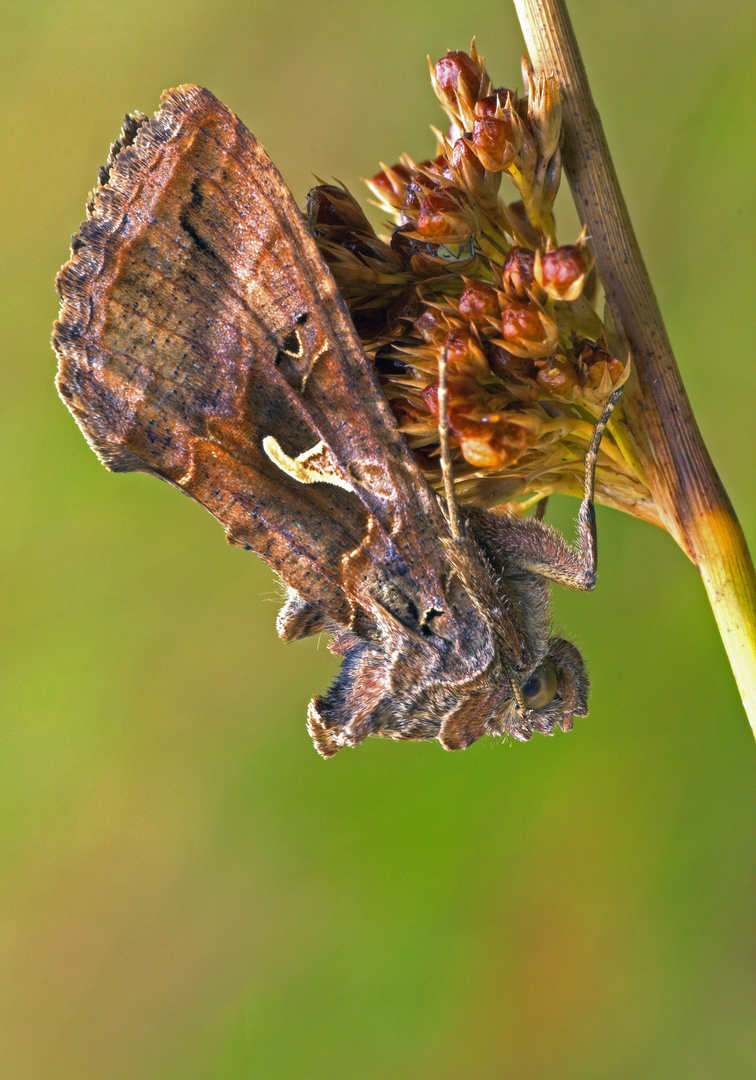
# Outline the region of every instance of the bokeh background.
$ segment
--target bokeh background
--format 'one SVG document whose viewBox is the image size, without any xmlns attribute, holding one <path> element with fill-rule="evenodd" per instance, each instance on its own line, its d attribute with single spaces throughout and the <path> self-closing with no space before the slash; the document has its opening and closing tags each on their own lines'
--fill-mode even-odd
<svg viewBox="0 0 756 1080">
<path fill-rule="evenodd" d="M 590 714 L 569 734 L 524 745 L 483 742 L 455 756 L 434 745 L 374 741 L 325 763 L 315 755 L 303 725 L 307 700 L 328 685 L 336 661 L 315 641 L 283 646 L 273 632 L 280 587 L 256 558 L 225 545 L 220 527 L 196 505 L 146 476 L 111 476 L 99 465 L 54 392 L 49 333 L 57 308 L 53 282 L 124 110 L 154 111 L 163 88 L 190 81 L 208 85 L 260 137 L 301 203 L 314 173 L 361 191 L 359 178 L 408 150 L 420 159 L 434 149 L 428 125 L 442 119 L 429 87 L 425 58 L 477 41 L 498 84 L 518 85 L 522 38 L 507 0 L 307 2 L 1 2 L 2 232 L 0 447 L 0 561 L 3 597 L 0 693 L 0 1076 L 20 1080 L 321 1080 L 501 1080 L 741 1079 L 753 1072 L 754 745 L 696 572 L 664 533 L 612 511 L 600 511 L 601 575 L 594 595 L 555 595 L 556 620 L 585 649 L 594 682 Z M 753 543 L 753 12 L 741 2 L 575 2 L 570 7 L 619 172 L 703 434 Z M 566 500 L 548 512 L 568 532 L 577 504 Z M 562 204 L 558 216 L 563 242 L 576 237 L 575 216 Z"/>
</svg>

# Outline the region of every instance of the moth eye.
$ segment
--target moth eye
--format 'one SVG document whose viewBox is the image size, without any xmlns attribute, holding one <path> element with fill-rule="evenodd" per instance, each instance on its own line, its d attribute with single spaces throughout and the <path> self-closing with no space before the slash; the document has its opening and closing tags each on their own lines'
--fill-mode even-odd
<svg viewBox="0 0 756 1080">
<path fill-rule="evenodd" d="M 554 669 L 550 663 L 546 662 L 537 668 L 522 687 L 521 691 L 525 706 L 529 709 L 539 709 L 550 703 L 553 699 L 557 691 L 557 681 Z"/>
</svg>

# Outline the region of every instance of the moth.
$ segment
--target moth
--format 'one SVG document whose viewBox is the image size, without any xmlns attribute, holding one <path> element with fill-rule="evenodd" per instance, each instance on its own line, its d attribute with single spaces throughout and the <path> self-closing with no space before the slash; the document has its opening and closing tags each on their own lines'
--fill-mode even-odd
<svg viewBox="0 0 756 1080">
<path fill-rule="evenodd" d="M 56 283 L 63 304 L 52 341 L 59 358 L 58 390 L 99 458 L 115 473 L 140 469 L 187 492 L 221 522 L 231 543 L 254 551 L 277 572 L 289 588 L 276 628 L 285 642 L 326 631 L 343 665 L 331 688 L 308 705 L 308 729 L 324 758 L 373 734 L 399 739 L 437 739 L 448 750 L 465 748 L 486 733 L 528 740 L 533 733 L 572 728 L 573 717 L 586 715 L 589 681 L 581 654 L 572 643 L 550 635 L 548 580 L 582 590 L 595 587 L 596 555 L 593 480 L 596 452 L 614 400 L 610 400 L 595 430 L 585 467 L 585 496 L 579 512 L 577 550 L 541 521 L 457 505 L 449 469 L 446 409 L 440 408 L 446 499 L 436 494 L 425 480 L 387 404 L 328 268 L 279 174 L 247 128 L 207 90 L 188 85 L 165 93 L 157 117 L 128 116 L 88 205 L 88 214 Z"/>
</svg>

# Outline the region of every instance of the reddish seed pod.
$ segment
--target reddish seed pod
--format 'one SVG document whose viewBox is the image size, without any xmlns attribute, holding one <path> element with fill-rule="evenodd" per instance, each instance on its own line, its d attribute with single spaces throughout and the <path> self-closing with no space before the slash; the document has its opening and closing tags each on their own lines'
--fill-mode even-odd
<svg viewBox="0 0 756 1080">
<path fill-rule="evenodd" d="M 394 195 L 395 189 L 388 175 L 383 170 L 373 176 L 371 179 L 371 183 L 382 191 Z"/>
<path fill-rule="evenodd" d="M 377 187 L 389 194 L 396 194 L 396 189 L 395 183 L 385 170 L 373 175 L 371 182 Z M 397 163 L 390 167 L 392 172 L 402 182 L 406 185 L 411 179 L 412 174 L 408 168 L 401 163 Z"/>
<path fill-rule="evenodd" d="M 468 396 L 466 384 L 469 380 L 449 380 L 448 391 L 448 401 L 447 414 L 450 430 L 454 435 L 458 434 L 459 429 L 458 425 L 465 422 L 464 417 L 460 418 L 459 409 L 464 410 Z M 438 382 L 433 382 L 423 392 L 421 396 L 426 407 L 432 416 L 438 417 L 439 413 L 438 395 L 439 387 Z"/>
<path fill-rule="evenodd" d="M 402 209 L 415 210 L 419 210 L 423 200 L 426 196 L 439 187 L 439 182 L 427 176 L 423 176 L 422 181 L 412 180 L 406 187 L 402 204 Z"/>
<path fill-rule="evenodd" d="M 455 327 L 447 333 L 444 339 L 442 348 L 445 350 L 450 371 L 471 376 L 475 378 L 483 378 L 488 375 L 489 370 L 488 363 L 477 339 L 470 331 L 463 327 Z"/>
<path fill-rule="evenodd" d="M 439 311 L 433 308 L 427 308 L 414 323 L 414 327 L 426 343 L 433 344 L 441 341 L 447 333 L 449 328 L 448 322 Z"/>
<path fill-rule="evenodd" d="M 498 292 L 491 286 L 485 283 L 476 281 L 468 281 L 465 286 L 459 300 L 459 314 L 477 324 L 486 324 L 488 317 L 498 319 L 500 312 Z"/>
<path fill-rule="evenodd" d="M 415 210 L 419 210 L 424 194 L 423 189 L 419 187 L 416 183 L 410 183 L 405 191 L 404 198 L 402 204 L 402 209 Z"/>
<path fill-rule="evenodd" d="M 502 269 L 502 287 L 508 295 L 524 300 L 532 290 L 534 285 L 534 252 L 527 248 L 515 246 L 510 249 Z"/>
<path fill-rule="evenodd" d="M 516 155 L 518 147 L 511 123 L 508 118 L 497 119 L 490 117 L 483 117 L 475 120 L 472 136 L 472 140 L 477 149 L 486 155 L 482 160 L 488 169 L 505 169 L 512 161 Z"/>
<path fill-rule="evenodd" d="M 404 397 L 393 397 L 390 401 L 390 406 L 399 425 L 402 425 L 415 423 L 422 418 L 422 414 L 417 404 Z"/>
<path fill-rule="evenodd" d="M 450 220 L 449 215 L 458 211 L 457 205 L 453 199 L 442 193 L 433 193 L 425 197 L 422 201 L 417 223 L 417 231 L 424 236 L 441 237 L 455 235 L 458 230 L 454 222 Z"/>
<path fill-rule="evenodd" d="M 539 253 L 535 261 L 534 274 L 536 280 L 552 299 L 571 301 L 576 299 L 582 290 L 587 270 L 587 263 L 583 249 L 574 245 L 566 245 L 545 253 Z"/>
<path fill-rule="evenodd" d="M 540 340 L 543 336 L 538 310 L 530 305 L 516 302 L 509 302 L 502 312 L 502 333 L 505 340 L 517 340 L 523 338 L 527 340 Z"/>
<path fill-rule="evenodd" d="M 472 336 L 469 331 L 461 327 L 455 327 L 447 333 L 443 344 L 443 348 L 446 352 L 448 362 L 450 366 L 464 366 L 472 344 Z"/>
<path fill-rule="evenodd" d="M 482 421 L 465 423 L 460 434 L 460 444 L 464 458 L 476 468 L 494 469 L 501 468 L 506 464 L 517 460 L 528 445 L 528 436 L 527 429 L 521 425 L 509 422 L 501 414 L 495 413 L 485 417 Z"/>
<path fill-rule="evenodd" d="M 401 336 L 406 331 L 407 325 L 412 323 L 421 316 L 425 308 L 413 287 L 397 296 L 387 310 L 387 316 L 390 332 L 394 335 Z"/>
<path fill-rule="evenodd" d="M 448 405 L 446 410 L 451 434 L 458 435 L 462 427 L 469 423 L 468 412 L 472 406 L 480 389 L 480 384 L 470 377 L 462 375 L 456 375 L 449 378 L 448 389 Z M 432 383 L 422 391 L 422 401 L 432 416 L 438 416 L 438 381 Z"/>
<path fill-rule="evenodd" d="M 435 64 L 435 74 L 440 88 L 449 102 L 453 103 L 456 95 L 463 87 L 467 92 L 468 97 L 473 100 L 477 97 L 481 84 L 481 74 L 468 54 L 463 52 L 451 51 Z"/>
<path fill-rule="evenodd" d="M 464 431 L 460 438 L 460 446 L 465 460 L 475 468 L 482 469 L 491 469 L 500 468 L 506 463 L 508 455 L 500 451 L 491 437 L 494 433 L 485 429 L 485 424 L 474 424 Z"/>
<path fill-rule="evenodd" d="M 500 88 L 493 93 L 477 101 L 474 108 L 475 117 L 495 117 L 499 106 L 503 111 L 506 106 L 508 97 L 511 93 L 507 88 Z"/>
<path fill-rule="evenodd" d="M 534 358 L 547 356 L 555 349 L 558 339 L 557 328 L 553 321 L 534 305 L 511 301 L 503 308 L 502 319 L 502 335 L 509 349 L 516 355 L 529 356 Z"/>
<path fill-rule="evenodd" d="M 618 358 L 612 357 L 607 354 L 606 359 L 602 359 L 593 363 L 588 370 L 586 376 L 586 386 L 597 389 L 601 384 L 607 374 L 613 386 L 616 384 L 624 373 L 624 365 Z"/>
<path fill-rule="evenodd" d="M 438 416 L 439 411 L 438 402 L 438 396 L 439 386 L 438 382 L 434 382 L 427 387 L 422 393 L 422 398 L 429 412 L 434 416 Z"/>
<path fill-rule="evenodd" d="M 311 228 L 326 227 L 353 234 L 374 235 L 372 228 L 358 203 L 350 193 L 335 185 L 320 185 L 310 190 L 308 194 L 307 206 L 308 222 Z"/>
<path fill-rule="evenodd" d="M 478 176 L 482 176 L 485 172 L 485 168 L 475 151 L 468 141 L 464 138 L 460 138 L 453 144 L 452 155 L 452 164 L 455 169 L 462 171 L 465 166 L 469 166 Z"/>
<path fill-rule="evenodd" d="M 326 195 L 321 186 L 309 190 L 307 200 L 308 223 L 311 228 L 327 225 L 333 226 L 342 224 L 341 218 L 333 203 Z"/>
<path fill-rule="evenodd" d="M 513 380 L 520 381 L 532 378 L 533 374 L 533 360 L 529 358 L 516 356 L 500 345 L 490 344 L 487 350 L 487 355 L 491 371 L 505 382 Z"/>
<path fill-rule="evenodd" d="M 417 278 L 424 278 L 437 277 L 439 273 L 441 259 L 430 249 L 421 248 L 411 256 L 410 263 L 410 270 Z M 423 241 L 417 243 L 422 245 Z"/>
<path fill-rule="evenodd" d="M 541 389 L 554 397 L 569 400 L 573 399 L 579 386 L 579 379 L 576 371 L 566 358 L 560 357 L 551 357 L 537 373 L 537 382 Z"/>
</svg>

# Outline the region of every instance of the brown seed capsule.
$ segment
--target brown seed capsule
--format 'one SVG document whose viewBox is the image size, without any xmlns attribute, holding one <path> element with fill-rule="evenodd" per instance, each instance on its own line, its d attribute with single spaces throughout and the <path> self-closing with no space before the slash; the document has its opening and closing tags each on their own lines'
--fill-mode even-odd
<svg viewBox="0 0 756 1080">
<path fill-rule="evenodd" d="M 465 460 L 475 468 L 484 469 L 493 469 L 500 468 L 507 462 L 508 454 L 501 451 L 490 438 L 486 438 L 487 432 L 483 424 L 477 424 L 460 435 L 460 446 Z"/>
<path fill-rule="evenodd" d="M 476 119 L 473 126 L 472 141 L 483 165 L 491 172 L 506 170 L 517 154 L 521 142 L 508 117 L 499 118 L 484 116 Z"/>
<path fill-rule="evenodd" d="M 451 433 L 456 436 L 460 433 L 460 424 L 469 422 L 464 414 L 469 398 L 465 381 L 458 378 L 449 380 L 448 391 L 447 417 Z M 439 413 L 438 396 L 439 382 L 432 382 L 422 393 L 422 400 L 432 417 L 438 417 Z"/>
<path fill-rule="evenodd" d="M 553 352 L 558 342 L 558 332 L 555 323 L 535 305 L 510 301 L 504 308 L 502 314 L 502 335 L 507 349 L 516 355 L 535 358 L 544 357 Z"/>
<path fill-rule="evenodd" d="M 384 169 L 371 178 L 370 184 L 388 196 L 390 200 L 394 200 L 403 193 L 406 186 L 412 178 L 412 173 L 403 163 L 397 163 L 390 167 L 390 172 Z"/>
<path fill-rule="evenodd" d="M 481 227 L 478 209 L 467 198 L 462 190 L 454 185 L 446 185 L 442 190 L 426 194 L 421 203 L 417 218 L 416 230 L 423 239 L 429 242 L 448 243 L 452 240 L 462 244 Z M 461 261 L 469 261 L 472 256 L 468 248 L 467 253 L 459 256 Z"/>
<path fill-rule="evenodd" d="M 356 199 L 347 191 L 335 185 L 324 184 L 309 190 L 307 202 L 308 225 L 314 230 L 321 226 L 340 229 L 346 232 L 373 237 L 375 233 Z"/>
<path fill-rule="evenodd" d="M 458 94 L 466 92 L 467 99 L 474 101 L 479 93 L 483 79 L 481 71 L 477 68 L 470 56 L 464 52 L 450 51 L 435 64 L 435 73 L 438 87 L 450 104 L 454 103 Z"/>
<path fill-rule="evenodd" d="M 408 326 L 414 323 L 423 313 L 425 308 L 414 287 L 410 287 L 406 291 L 399 294 L 393 301 L 387 311 L 387 318 L 390 332 L 395 336 L 402 336 L 406 333 Z"/>
<path fill-rule="evenodd" d="M 502 269 L 502 289 L 510 297 L 525 301 L 533 290 L 534 284 L 534 252 L 527 248 L 519 246 L 515 246 L 510 249 Z"/>
<path fill-rule="evenodd" d="M 462 427 L 471 422 L 468 415 L 471 410 L 475 410 L 481 394 L 480 384 L 473 378 L 457 373 L 448 380 L 448 393 L 447 416 L 452 434 L 458 435 Z M 423 402 L 431 415 L 438 417 L 438 382 L 434 381 L 421 394 Z"/>
<path fill-rule="evenodd" d="M 428 410 L 432 415 L 437 417 L 439 412 L 438 401 L 438 397 L 439 385 L 437 381 L 429 385 L 422 393 L 422 398 Z"/>
<path fill-rule="evenodd" d="M 498 319 L 500 312 L 499 298 L 496 290 L 490 285 L 477 281 L 467 281 L 459 300 L 459 314 L 475 324 L 480 325 L 487 323 L 489 318 Z"/>
<path fill-rule="evenodd" d="M 553 397 L 569 401 L 574 400 L 578 394 L 580 389 L 578 375 L 574 368 L 564 356 L 553 356 L 543 362 L 543 366 L 538 365 L 540 369 L 537 374 L 537 381 L 540 388 Z"/>
<path fill-rule="evenodd" d="M 490 344 L 487 350 L 487 356 L 491 371 L 505 382 L 513 380 L 519 382 L 534 378 L 534 364 L 530 358 L 516 356 L 500 345 Z"/>
<path fill-rule="evenodd" d="M 510 103 L 514 99 L 514 95 L 507 88 L 499 88 L 489 95 L 478 100 L 475 105 L 474 112 L 476 117 L 495 117 L 498 112 L 502 111 L 508 106 L 508 98 Z"/>
<path fill-rule="evenodd" d="M 480 159 L 466 138 L 458 138 L 453 146 L 452 153 L 452 164 L 454 168 L 464 173 L 466 167 L 471 169 L 479 176 L 484 175 L 485 169 Z"/>
<path fill-rule="evenodd" d="M 419 211 L 422 202 L 429 190 L 413 180 L 408 185 L 405 190 L 402 205 L 402 210 Z"/>
<path fill-rule="evenodd" d="M 427 195 L 422 201 L 417 222 L 417 231 L 425 237 L 447 237 L 458 234 L 458 204 L 446 194 L 440 192 Z"/>
<path fill-rule="evenodd" d="M 470 201 L 476 203 L 483 209 L 487 208 L 498 213 L 498 200 L 497 196 L 503 173 L 487 171 L 476 149 L 471 142 L 471 133 L 454 141 L 451 156 L 450 176 L 470 193 Z"/>
<path fill-rule="evenodd" d="M 434 416 L 438 416 L 439 409 L 438 406 L 438 400 L 439 382 L 433 382 L 422 392 L 422 398 L 429 412 Z"/>
<path fill-rule="evenodd" d="M 535 279 L 550 297 L 556 300 L 569 301 L 575 300 L 581 294 L 587 271 L 587 261 L 581 248 L 574 245 L 566 245 L 544 253 L 536 251 L 533 270 Z"/>
<path fill-rule="evenodd" d="M 449 322 L 441 312 L 434 308 L 427 308 L 414 323 L 415 331 L 429 344 L 440 343 L 449 331 Z"/>
<path fill-rule="evenodd" d="M 589 368 L 586 375 L 586 385 L 594 389 L 598 389 L 608 381 L 609 388 L 617 384 L 624 374 L 625 369 L 622 361 L 607 354 L 607 358 L 596 361 Z"/>
<path fill-rule="evenodd" d="M 579 343 L 579 352 L 578 357 L 581 367 L 585 372 L 585 385 L 587 390 L 598 391 L 599 395 L 608 395 L 622 379 L 625 373 L 625 367 L 622 361 L 608 352 L 605 348 L 585 337 Z"/>
<path fill-rule="evenodd" d="M 500 469 L 505 465 L 516 461 L 528 446 L 528 429 L 522 425 L 510 422 L 501 413 L 492 413 L 480 421 L 466 424 L 462 429 L 459 436 L 460 445 L 464 458 L 476 468 L 487 469 Z"/>
<path fill-rule="evenodd" d="M 485 378 L 489 372 L 489 365 L 477 339 L 470 331 L 462 327 L 455 327 L 446 334 L 441 349 L 445 350 L 450 373 L 469 375 L 477 379 Z"/>
<path fill-rule="evenodd" d="M 390 243 L 390 249 L 398 255 L 400 260 L 400 266 L 411 271 L 416 277 L 425 278 L 448 272 L 448 261 L 435 257 L 433 244 L 417 238 L 415 225 L 413 221 L 409 221 L 393 230 Z"/>
<path fill-rule="evenodd" d="M 413 274 L 419 278 L 432 278 L 448 272 L 448 261 L 442 256 L 440 257 L 431 250 L 425 251 L 419 250 L 410 258 L 410 268 Z"/>
</svg>

